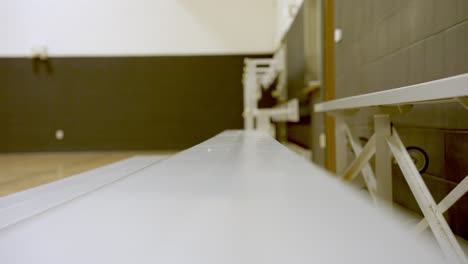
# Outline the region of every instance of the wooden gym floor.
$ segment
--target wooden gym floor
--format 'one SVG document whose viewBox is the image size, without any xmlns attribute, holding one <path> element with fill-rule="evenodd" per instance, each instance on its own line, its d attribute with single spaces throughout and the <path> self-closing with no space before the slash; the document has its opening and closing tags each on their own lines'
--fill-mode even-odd
<svg viewBox="0 0 468 264">
<path fill-rule="evenodd" d="M 51 182 L 74 175 L 137 155 L 171 155 L 177 153 L 177 151 L 150 151 L 146 152 L 136 151 L 126 151 L 124 152 L 67 152 L 45 153 L 18 153 L 0 154 L 0 197 Z M 398 206 L 396 206 L 397 211 L 408 216 L 409 222 L 415 225 L 421 218 L 408 210 Z M 468 255 L 468 241 L 461 238 L 457 237 L 466 254 Z M 287 146 L 292 150 L 308 159 L 310 158 L 296 148 L 296 147 Z"/>
<path fill-rule="evenodd" d="M 26 153 L 0 154 L 0 197 L 54 181 L 112 163 L 121 160 L 137 155 L 170 155 L 176 153 L 175 151 L 141 152 L 82 152 L 38 153 Z"/>
</svg>

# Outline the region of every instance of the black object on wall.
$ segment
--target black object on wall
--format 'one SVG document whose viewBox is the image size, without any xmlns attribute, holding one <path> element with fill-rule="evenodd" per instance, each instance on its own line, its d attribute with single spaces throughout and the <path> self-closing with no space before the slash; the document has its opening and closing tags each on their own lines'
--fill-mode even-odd
<svg viewBox="0 0 468 264">
<path fill-rule="evenodd" d="M 28 58 L 0 58 L 0 118 L 2 125 L 0 131 L 0 152 L 50 151 L 182 149 L 198 143 L 226 129 L 242 129 L 242 93 L 241 78 L 244 56 L 121 57 L 51 58 L 45 70 Z M 56 130 L 64 130 L 64 140 L 56 140 Z"/>
</svg>

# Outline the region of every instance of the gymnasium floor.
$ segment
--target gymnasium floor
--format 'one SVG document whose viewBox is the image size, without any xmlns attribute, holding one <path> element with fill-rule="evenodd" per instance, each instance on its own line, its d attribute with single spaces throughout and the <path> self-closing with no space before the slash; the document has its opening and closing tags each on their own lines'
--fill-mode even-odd
<svg viewBox="0 0 468 264">
<path fill-rule="evenodd" d="M 137 155 L 170 155 L 176 153 L 176 151 L 150 151 L 148 152 L 128 151 L 126 152 L 71 152 L 49 153 L 30 153 L 0 154 L 0 197 L 37 186 L 51 182 L 80 173 Z"/>
</svg>

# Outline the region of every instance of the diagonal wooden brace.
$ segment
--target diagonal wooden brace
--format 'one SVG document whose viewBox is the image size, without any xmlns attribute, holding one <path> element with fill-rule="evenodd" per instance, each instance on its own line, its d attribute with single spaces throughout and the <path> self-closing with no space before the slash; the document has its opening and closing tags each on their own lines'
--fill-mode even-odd
<svg viewBox="0 0 468 264">
<path fill-rule="evenodd" d="M 364 148 L 362 148 L 358 140 L 353 137 L 348 127 L 346 127 L 346 133 L 354 152 L 356 155 L 356 159 L 349 165 L 344 174 L 343 178 L 347 181 L 352 181 L 358 176 L 359 172 L 362 172 L 363 177 L 370 194 L 374 199 L 375 197 L 376 183 L 375 176 L 369 162 L 371 158 L 375 153 L 375 136 L 373 135 L 366 144 Z"/>
<path fill-rule="evenodd" d="M 464 194 L 468 192 L 468 176 L 466 176 L 445 198 L 438 204 L 438 208 L 441 213 L 443 213 L 446 211 L 461 198 Z M 417 232 L 421 232 L 428 227 L 428 224 L 426 219 L 425 218 L 420 221 L 416 227 Z"/>
<path fill-rule="evenodd" d="M 447 223 L 438 207 L 409 155 L 396 130 L 393 127 L 391 135 L 387 137 L 387 143 L 397 162 L 415 198 L 430 226 L 432 231 L 442 250 L 450 263 L 468 263 L 465 255 L 454 235 Z"/>
</svg>

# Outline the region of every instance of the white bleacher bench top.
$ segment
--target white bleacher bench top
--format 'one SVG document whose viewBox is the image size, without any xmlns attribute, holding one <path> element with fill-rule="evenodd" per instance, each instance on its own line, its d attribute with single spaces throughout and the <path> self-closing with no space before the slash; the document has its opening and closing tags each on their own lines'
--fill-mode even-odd
<svg viewBox="0 0 468 264">
<path fill-rule="evenodd" d="M 72 184 L 55 183 L 20 193 L 13 197 L 0 198 L 0 215 L 4 226 L 0 231 L 0 263 L 45 263 L 49 264 L 98 263 L 224 264 L 291 263 L 440 263 L 444 260 L 438 249 L 406 229 L 385 211 L 375 207 L 349 187 L 342 184 L 322 169 L 304 160 L 265 134 L 257 132 L 227 131 L 201 144 L 163 160 L 133 159 L 123 164 L 140 163 L 122 176 L 105 182 L 97 180 L 99 189 L 88 185 L 71 197 L 66 190 L 75 185 L 83 186 L 82 181 L 68 180 Z M 44 193 L 57 192 L 54 203 Z M 15 210 L 5 213 L 15 207 L 22 208 L 19 219 Z M 123 169 L 121 164 L 113 167 L 116 174 Z M 30 202 L 35 196 L 36 200 L 28 214 Z M 94 175 L 95 179 L 100 179 L 99 173 Z M 43 198 L 48 203 L 40 203 Z M 37 208 L 44 208 L 40 213 Z"/>
<path fill-rule="evenodd" d="M 314 107 L 315 112 L 322 112 L 344 110 L 377 106 L 388 105 L 400 105 L 429 102 L 430 103 L 436 102 L 457 101 L 457 98 L 460 99 L 468 97 L 468 73 L 446 78 L 409 86 L 377 92 L 338 99 L 317 104 Z M 460 103 L 467 103 L 466 101 Z"/>
</svg>

